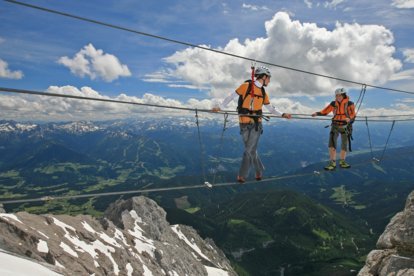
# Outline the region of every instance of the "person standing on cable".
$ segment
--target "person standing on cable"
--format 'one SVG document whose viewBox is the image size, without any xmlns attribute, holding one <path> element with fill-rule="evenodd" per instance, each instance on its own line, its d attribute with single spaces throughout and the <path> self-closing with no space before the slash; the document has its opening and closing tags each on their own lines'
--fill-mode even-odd
<svg viewBox="0 0 414 276">
<path fill-rule="evenodd" d="M 329 137 L 329 144 L 328 142 L 330 162 L 324 168 L 325 170 L 332 171 L 336 169 L 336 152 L 338 135 L 341 135 L 341 146 L 339 166 L 346 169 L 352 167 L 345 161 L 348 145 L 351 152 L 351 150 L 352 126 L 356 116 L 354 103 L 349 99 L 344 88 L 339 88 L 335 90 L 335 101 L 333 101 L 322 110 L 319 112 L 312 113 L 312 117 L 319 116 L 327 116 L 331 111 L 335 115 L 332 119 L 331 129 Z"/>
<path fill-rule="evenodd" d="M 220 106 L 212 109 L 215 113 L 226 107 L 230 102 L 238 97 L 238 107 L 240 131 L 244 144 L 244 151 L 242 160 L 237 179 L 238 183 L 244 183 L 249 175 L 250 168 L 253 167 L 255 171 L 255 179 L 259 181 L 263 176 L 264 166 L 261 161 L 257 152 L 257 149 L 260 136 L 263 132 L 262 119 L 262 108 L 264 104 L 270 112 L 274 115 L 289 119 L 291 118 L 291 114 L 278 112 L 274 106 L 270 104 L 269 96 L 266 94 L 265 89 L 270 82 L 271 76 L 270 70 L 264 66 L 260 66 L 254 70 L 252 66 L 252 80 L 249 80 L 240 85 L 235 91 L 237 93 L 232 93 L 224 99 Z"/>
</svg>

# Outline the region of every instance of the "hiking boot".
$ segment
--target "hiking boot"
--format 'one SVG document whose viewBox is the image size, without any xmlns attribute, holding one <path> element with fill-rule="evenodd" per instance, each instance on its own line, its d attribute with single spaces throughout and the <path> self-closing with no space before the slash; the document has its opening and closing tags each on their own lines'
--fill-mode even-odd
<svg viewBox="0 0 414 276">
<path fill-rule="evenodd" d="M 260 173 L 256 173 L 255 179 L 258 181 L 262 180 L 262 174 Z"/>
<path fill-rule="evenodd" d="M 332 171 L 336 169 L 336 162 L 334 161 L 330 161 L 327 166 L 324 167 L 325 170 Z"/>
<path fill-rule="evenodd" d="M 345 168 L 346 169 L 351 167 L 351 165 L 347 163 L 346 162 L 345 160 L 341 160 L 340 159 L 339 164 L 341 168 Z"/>
<path fill-rule="evenodd" d="M 241 183 L 245 183 L 246 182 L 245 178 L 238 176 L 237 177 L 237 182 Z"/>
</svg>

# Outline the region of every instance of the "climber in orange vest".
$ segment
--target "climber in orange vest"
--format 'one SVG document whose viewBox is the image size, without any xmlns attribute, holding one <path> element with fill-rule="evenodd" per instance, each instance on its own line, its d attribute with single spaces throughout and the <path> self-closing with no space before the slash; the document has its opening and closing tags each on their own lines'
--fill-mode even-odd
<svg viewBox="0 0 414 276">
<path fill-rule="evenodd" d="M 329 150 L 330 162 L 323 168 L 326 170 L 331 171 L 336 169 L 336 157 L 337 139 L 340 134 L 341 136 L 341 147 L 339 165 L 342 168 L 350 168 L 351 166 L 345 161 L 348 145 L 350 145 L 352 130 L 352 124 L 356 118 L 354 102 L 350 101 L 346 91 L 344 88 L 339 88 L 335 90 L 335 101 L 333 101 L 322 110 L 319 112 L 312 113 L 312 117 L 319 116 L 325 116 L 332 112 L 334 116 L 332 119 L 331 129 L 329 137 Z"/>
<path fill-rule="evenodd" d="M 239 115 L 240 133 L 244 143 L 244 152 L 242 161 L 237 178 L 238 183 L 244 183 L 248 176 L 250 168 L 253 167 L 255 171 L 255 179 L 259 181 L 262 177 L 264 169 L 264 166 L 261 161 L 257 152 L 258 142 L 261 134 L 263 133 L 262 120 L 263 115 L 262 110 L 263 105 L 267 107 L 268 111 L 275 115 L 280 116 L 287 119 L 291 119 L 291 114 L 278 112 L 270 102 L 269 97 L 264 89 L 269 83 L 271 78 L 271 74 L 269 69 L 263 66 L 256 68 L 252 67 L 252 80 L 249 80 L 240 85 L 235 91 L 225 98 L 219 107 L 214 107 L 212 111 L 217 112 L 228 105 L 233 100 L 237 98 L 239 99 L 237 108 Z"/>
</svg>

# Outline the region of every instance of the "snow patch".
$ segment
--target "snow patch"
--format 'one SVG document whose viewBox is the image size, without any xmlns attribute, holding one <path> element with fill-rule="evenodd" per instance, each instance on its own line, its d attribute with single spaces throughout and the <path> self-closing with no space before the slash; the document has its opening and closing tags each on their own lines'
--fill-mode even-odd
<svg viewBox="0 0 414 276">
<path fill-rule="evenodd" d="M 133 218 L 138 222 L 145 225 L 147 223 L 144 223 L 141 217 L 139 217 L 135 210 L 131 210 L 130 213 L 131 217 Z"/>
<path fill-rule="evenodd" d="M 6 252 L 0 251 L 0 275 L 21 275 L 21 276 L 25 275 L 48 276 L 54 276 L 61 275 L 39 264 L 29 260 L 8 254 Z"/>
<path fill-rule="evenodd" d="M 115 228 L 115 238 L 121 240 L 123 240 L 121 241 L 125 244 L 123 245 L 129 246 L 129 244 L 128 244 L 126 239 L 123 233 L 124 232 L 122 232 L 117 228 Z"/>
<path fill-rule="evenodd" d="M 99 233 L 99 237 L 103 240 L 109 244 L 110 244 L 119 248 L 123 247 L 113 238 L 112 238 L 106 234 L 104 233 Z"/>
<path fill-rule="evenodd" d="M 129 262 L 126 266 L 127 274 L 128 276 L 132 276 L 133 275 L 133 271 L 134 271 L 132 266 Z"/>
<path fill-rule="evenodd" d="M 86 230 L 91 233 L 95 233 L 96 232 L 85 220 L 84 222 L 83 220 L 82 225 L 85 229 Z"/>
<path fill-rule="evenodd" d="M 0 213 L 0 217 L 7 219 L 5 220 L 11 219 L 16 221 L 22 224 L 24 224 L 23 222 L 19 220 L 19 219 L 16 215 L 12 214 L 2 213 L 1 215 Z"/>
<path fill-rule="evenodd" d="M 180 231 L 179 226 L 180 225 L 175 225 L 171 226 L 171 228 L 178 236 L 181 240 L 182 240 L 188 245 L 200 256 L 206 260 L 211 262 L 211 261 L 207 256 L 203 254 L 199 247 L 198 247 L 196 243 L 194 243 L 190 242 L 184 234 Z"/>
<path fill-rule="evenodd" d="M 52 216 L 53 222 L 53 223 L 62 228 L 65 232 L 65 233 L 69 235 L 68 231 L 66 230 L 68 229 L 73 230 L 71 231 L 76 232 L 76 229 L 69 225 L 68 225 L 61 221 L 53 217 Z"/>
<path fill-rule="evenodd" d="M 146 276 L 153 276 L 152 272 L 143 264 L 141 265 L 143 265 L 144 273 L 143 275 Z"/>
<path fill-rule="evenodd" d="M 154 252 L 156 248 L 155 248 L 153 240 L 147 238 L 143 236 L 143 231 L 135 221 L 134 229 L 133 231 L 129 230 L 128 231 L 132 236 L 136 238 L 135 240 L 134 238 L 135 243 L 135 247 L 139 253 L 146 252 L 151 256 L 154 258 L 155 257 Z"/>
<path fill-rule="evenodd" d="M 204 266 L 207 271 L 208 274 L 206 275 L 211 276 L 227 276 L 229 275 L 228 272 L 221 269 L 219 269 L 214 267 Z"/>
<path fill-rule="evenodd" d="M 65 269 L 65 267 L 56 260 L 55 261 L 55 266 Z"/>
<path fill-rule="evenodd" d="M 37 245 L 37 250 L 42 253 L 48 253 L 49 251 L 49 249 L 46 241 L 39 239 L 39 241 Z"/>
<path fill-rule="evenodd" d="M 78 258 L 78 254 L 69 246 L 63 242 L 62 243 L 61 241 L 60 246 L 64 251 L 73 256 L 77 258 Z"/>
<path fill-rule="evenodd" d="M 34 124 L 27 125 L 18 123 L 16 124 L 16 128 L 22 131 L 29 131 L 34 129 L 38 126 Z"/>
</svg>

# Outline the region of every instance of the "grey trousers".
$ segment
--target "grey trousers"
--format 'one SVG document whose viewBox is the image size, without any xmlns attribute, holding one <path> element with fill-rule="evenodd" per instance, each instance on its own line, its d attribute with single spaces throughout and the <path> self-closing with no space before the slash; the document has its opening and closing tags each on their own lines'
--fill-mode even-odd
<svg viewBox="0 0 414 276">
<path fill-rule="evenodd" d="M 256 174 L 261 175 L 264 169 L 264 167 L 258 155 L 257 150 L 259 139 L 263 131 L 262 123 L 259 123 L 257 132 L 255 128 L 255 124 L 240 124 L 240 133 L 242 137 L 244 144 L 244 151 L 242 160 L 241 165 L 239 171 L 239 176 L 246 179 L 249 173 L 250 167 L 253 166 L 255 170 Z"/>
</svg>

